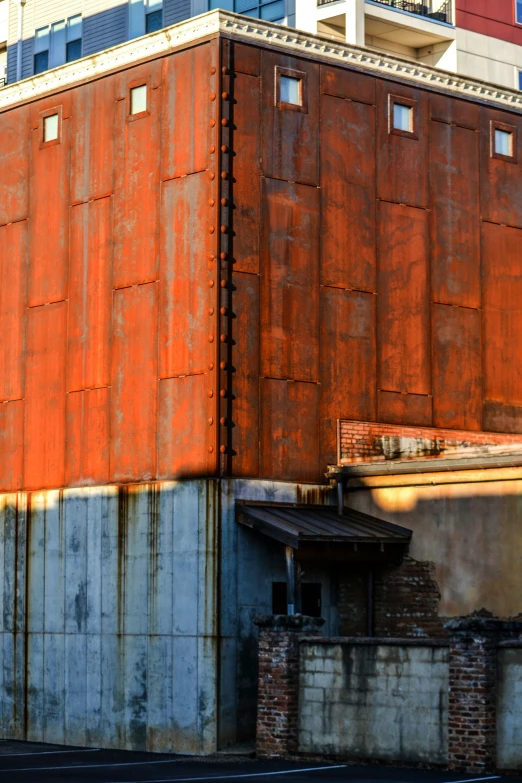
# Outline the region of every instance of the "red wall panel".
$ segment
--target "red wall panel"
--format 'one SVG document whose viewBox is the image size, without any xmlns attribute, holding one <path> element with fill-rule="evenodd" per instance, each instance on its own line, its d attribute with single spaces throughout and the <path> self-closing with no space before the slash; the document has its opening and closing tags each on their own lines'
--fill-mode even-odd
<svg viewBox="0 0 522 783">
<path fill-rule="evenodd" d="M 110 407 L 110 389 L 103 388 L 75 392 L 67 394 L 66 409 L 66 485 L 84 485 L 106 483 L 109 479 Z"/>
<path fill-rule="evenodd" d="M 456 0 L 456 23 L 458 27 L 519 45 L 522 45 L 522 28 L 519 24 L 515 24 L 515 0 L 496 0 L 492 2 L 488 0 Z"/>
<path fill-rule="evenodd" d="M 71 211 L 68 344 L 67 389 L 71 391 L 107 386 L 110 382 L 110 361 L 112 302 L 112 199 L 108 197 L 73 207 Z"/>
<path fill-rule="evenodd" d="M 321 93 L 369 104 L 374 105 L 376 102 L 376 78 L 352 71 L 348 71 L 344 69 L 321 65 Z"/>
<path fill-rule="evenodd" d="M 11 111 L 7 111 L 0 114 L 0 182 L 2 186 L 2 196 L 0 200 L 0 226 L 27 218 L 29 209 L 28 196 L 29 170 L 29 161 L 28 148 L 30 137 L 30 112 L 28 106 L 23 106 Z"/>
<path fill-rule="evenodd" d="M 207 284 L 214 277 L 208 268 L 210 212 L 208 204 L 209 186 L 207 173 L 200 173 L 162 183 L 160 323 L 160 377 L 164 378 L 208 371 L 208 363 L 213 360 L 217 341 L 215 312 L 209 313 L 209 308 L 215 308 L 216 290 Z"/>
<path fill-rule="evenodd" d="M 481 109 L 480 104 L 470 102 L 462 100 L 456 100 L 449 96 L 435 93 L 430 95 L 430 115 L 431 119 L 454 124 L 461 127 L 478 130 L 480 126 L 480 115 Z"/>
<path fill-rule="evenodd" d="M 373 106 L 324 95 L 321 100 L 321 196 L 322 218 L 321 241 L 321 284 L 371 291 L 375 291 L 375 214 L 376 210 L 375 189 L 375 110 Z"/>
<path fill-rule="evenodd" d="M 481 112 L 480 153 L 480 184 L 481 216 L 484 220 L 522 227 L 522 117 L 515 115 L 489 109 L 483 107 Z M 501 122 L 506 123 L 515 129 L 517 141 L 516 148 L 516 158 L 512 161 L 491 157 L 493 131 L 492 122 Z"/>
<path fill-rule="evenodd" d="M 234 42 L 233 51 L 233 65 L 235 73 L 241 73 L 256 76 L 260 76 L 261 60 L 261 50 L 257 47 Z"/>
<path fill-rule="evenodd" d="M 319 288 L 318 249 L 319 223 L 319 192 L 316 188 L 268 179 L 263 181 L 261 288 L 261 374 L 267 377 L 311 381 L 318 381 L 318 310 Z"/>
<path fill-rule="evenodd" d="M 423 395 L 404 393 L 385 391 L 378 391 L 377 398 L 377 421 L 393 424 L 404 424 L 422 426 L 432 426 L 433 415 L 432 412 L 432 397 L 429 395 Z"/>
<path fill-rule="evenodd" d="M 24 402 L 19 400 L 0 403 L 0 491 L 7 492 L 23 489 L 23 432 Z"/>
<path fill-rule="evenodd" d="M 0 228 L 0 334 L 2 338 L 0 342 L 0 401 L 19 399 L 24 396 L 25 317 L 28 247 L 28 221 L 23 221 Z"/>
<path fill-rule="evenodd" d="M 502 433 L 517 433 L 522 434 L 522 406 L 514 406 L 495 401 L 491 401 L 485 400 L 483 410 L 483 430 L 488 431 Z"/>
<path fill-rule="evenodd" d="M 117 103 L 116 123 L 120 130 L 117 136 L 116 153 L 118 161 L 116 168 L 114 207 L 114 287 L 118 288 L 152 281 L 158 279 L 158 212 L 160 169 L 161 118 L 161 88 L 153 88 L 160 80 L 160 63 L 153 62 L 139 68 L 129 70 L 120 85 L 121 94 L 126 96 Z M 148 79 L 148 116 L 130 116 L 130 89 L 138 83 Z"/>
<path fill-rule="evenodd" d="M 431 393 L 429 334 L 427 241 L 428 217 L 427 211 L 382 202 L 379 207 L 379 222 L 378 329 L 378 376 L 379 388 L 383 390 L 406 392 L 413 394 L 427 394 Z"/>
<path fill-rule="evenodd" d="M 67 305 L 64 301 L 29 309 L 27 316 L 27 344 L 24 436 L 24 471 L 25 487 L 31 489 L 57 487 L 63 486 L 65 477 L 65 385 Z"/>
<path fill-rule="evenodd" d="M 482 380 L 481 315 L 480 311 L 466 308 L 434 304 L 432 308 L 433 382 L 433 394 L 434 426 L 467 430 L 480 430 L 482 426 Z"/>
<path fill-rule="evenodd" d="M 430 179 L 431 217 L 432 299 L 437 302 L 475 308 L 480 307 L 481 302 L 480 283 L 480 231 L 478 135 L 475 131 L 433 121 L 430 125 Z"/>
<path fill-rule="evenodd" d="M 157 371 L 158 283 L 151 283 L 115 291 L 114 298 L 112 370 L 111 421 L 111 475 L 113 479 L 123 481 L 149 479 L 155 475 Z"/>
</svg>

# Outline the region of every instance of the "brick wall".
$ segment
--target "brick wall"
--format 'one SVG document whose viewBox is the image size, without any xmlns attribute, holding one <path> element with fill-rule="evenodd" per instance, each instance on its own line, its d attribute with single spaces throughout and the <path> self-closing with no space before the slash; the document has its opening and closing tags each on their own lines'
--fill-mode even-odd
<svg viewBox="0 0 522 783">
<path fill-rule="evenodd" d="M 495 446 L 507 444 L 522 444 L 522 436 L 490 433 L 403 426 L 370 422 L 341 420 L 339 430 L 339 452 L 341 462 L 381 461 L 385 459 L 411 458 L 447 456 L 448 452 L 466 452 L 470 447 L 485 446 Z"/>
</svg>

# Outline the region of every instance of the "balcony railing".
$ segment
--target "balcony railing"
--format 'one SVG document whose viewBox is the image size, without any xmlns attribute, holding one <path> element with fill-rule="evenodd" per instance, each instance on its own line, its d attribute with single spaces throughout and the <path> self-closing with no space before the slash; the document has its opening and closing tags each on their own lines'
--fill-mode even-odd
<svg viewBox="0 0 522 783">
<path fill-rule="evenodd" d="M 417 0 L 371 0 L 373 2 L 395 9 L 437 21 L 452 24 L 452 0 L 447 0 L 441 3 L 440 0 L 424 0 L 424 2 Z M 335 1 L 333 0 L 317 0 L 317 5 L 321 6 Z"/>
</svg>

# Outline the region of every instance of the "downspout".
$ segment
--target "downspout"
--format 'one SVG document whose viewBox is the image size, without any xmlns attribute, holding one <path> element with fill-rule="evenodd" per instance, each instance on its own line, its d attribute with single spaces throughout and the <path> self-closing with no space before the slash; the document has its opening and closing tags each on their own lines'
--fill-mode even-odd
<svg viewBox="0 0 522 783">
<path fill-rule="evenodd" d="M 17 50 L 16 73 L 16 81 L 20 81 L 22 78 L 22 47 L 24 23 L 24 9 L 26 4 L 26 0 L 18 0 L 18 19 L 17 42 Z"/>
</svg>

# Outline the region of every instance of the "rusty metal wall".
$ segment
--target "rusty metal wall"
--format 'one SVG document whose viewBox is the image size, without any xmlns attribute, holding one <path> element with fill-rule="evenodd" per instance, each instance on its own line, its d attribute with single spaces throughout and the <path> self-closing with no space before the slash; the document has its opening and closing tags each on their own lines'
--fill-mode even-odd
<svg viewBox="0 0 522 783">
<path fill-rule="evenodd" d="M 522 119 L 517 115 L 412 87 L 396 79 L 383 79 L 237 42 L 231 59 L 234 112 L 233 171 L 235 214 L 232 250 L 232 388 L 231 469 L 234 475 L 320 481 L 326 465 L 336 459 L 336 420 L 340 418 L 446 428 L 522 432 L 522 380 L 517 359 L 522 341 L 522 310 L 518 304 L 522 264 L 522 213 L 521 209 Z M 278 67 L 296 71 L 304 79 L 307 108 L 304 112 L 278 106 L 275 91 Z M 491 155 L 493 122 L 507 123 L 515 134 L 515 154 L 512 162 Z M 414 134 L 390 133 L 390 104 L 394 99 L 413 106 Z"/>
</svg>

